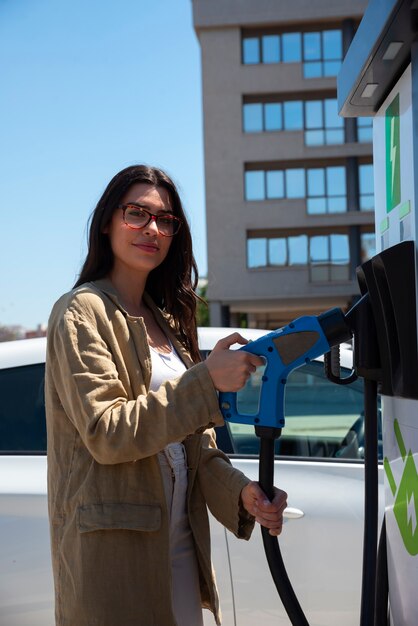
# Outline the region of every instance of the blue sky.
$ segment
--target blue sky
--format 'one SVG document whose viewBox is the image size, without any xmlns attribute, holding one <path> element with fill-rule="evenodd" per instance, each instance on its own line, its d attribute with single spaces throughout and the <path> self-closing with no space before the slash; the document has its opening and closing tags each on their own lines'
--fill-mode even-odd
<svg viewBox="0 0 418 626">
<path fill-rule="evenodd" d="M 193 29 L 191 0 L 0 0 L 0 52 L 2 95 L 0 99 L 0 216 L 0 325 L 21 325 L 29 329 L 46 322 L 53 302 L 73 285 L 86 252 L 87 220 L 109 179 L 126 165 L 143 162 L 163 167 L 178 184 L 191 224 L 200 275 L 207 272 L 206 256 L 200 56 L 199 44 Z"/>
</svg>

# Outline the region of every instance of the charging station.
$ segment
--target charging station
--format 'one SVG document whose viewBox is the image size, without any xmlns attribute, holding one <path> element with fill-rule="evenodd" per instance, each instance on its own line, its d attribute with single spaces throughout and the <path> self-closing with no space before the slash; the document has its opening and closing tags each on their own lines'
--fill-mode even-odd
<svg viewBox="0 0 418 626">
<path fill-rule="evenodd" d="M 359 273 L 360 288 L 371 294 L 384 375 L 380 390 L 382 394 L 383 448 L 385 476 L 385 509 L 390 617 L 391 626 L 410 626 L 418 623 L 418 438 L 417 293 L 417 259 L 418 219 L 416 201 L 418 185 L 418 0 L 371 0 L 346 56 L 338 78 L 338 101 L 340 114 L 346 117 L 373 116 L 373 148 L 375 204 L 376 258 Z M 401 248 L 408 253 L 397 254 Z"/>
<path fill-rule="evenodd" d="M 376 254 L 356 269 L 361 296 L 350 310 L 331 309 L 318 316 L 304 316 L 240 348 L 261 356 L 265 359 L 257 414 L 240 413 L 235 393 L 219 393 L 220 407 L 225 420 L 253 425 L 260 440 L 259 483 L 269 498 L 273 496 L 274 444 L 285 426 L 284 399 L 288 373 L 324 353 L 326 375 L 334 384 L 347 385 L 360 376 L 364 381 L 364 406 L 365 494 L 362 593 L 359 626 L 410 626 L 418 624 L 418 473 L 418 369 L 417 262 L 418 218 L 415 198 L 418 181 L 418 11 L 418 0 L 371 0 L 344 60 L 337 82 L 340 113 L 347 117 L 373 116 L 373 139 Z M 291 622 L 295 626 L 310 626 L 287 575 L 278 542 L 262 527 L 263 544 L 273 580 Z M 382 421 L 385 480 L 385 513 L 378 548 L 378 393 L 382 398 Z M 342 379 L 333 370 L 333 363 L 339 365 L 338 345 L 352 338 L 354 342 L 352 375 Z"/>
</svg>

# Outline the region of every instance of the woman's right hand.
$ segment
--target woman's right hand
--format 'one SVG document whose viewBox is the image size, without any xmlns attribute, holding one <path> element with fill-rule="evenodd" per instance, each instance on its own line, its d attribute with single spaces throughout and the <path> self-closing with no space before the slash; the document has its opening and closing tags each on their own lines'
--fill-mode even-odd
<svg viewBox="0 0 418 626">
<path fill-rule="evenodd" d="M 255 372 L 257 367 L 264 365 L 264 360 L 259 356 L 243 350 L 229 350 L 230 346 L 236 343 L 243 345 L 249 343 L 244 337 L 236 332 L 218 341 L 213 349 L 205 361 L 207 367 L 215 388 L 221 392 L 235 392 L 240 390 L 246 383 L 251 374 Z"/>
</svg>

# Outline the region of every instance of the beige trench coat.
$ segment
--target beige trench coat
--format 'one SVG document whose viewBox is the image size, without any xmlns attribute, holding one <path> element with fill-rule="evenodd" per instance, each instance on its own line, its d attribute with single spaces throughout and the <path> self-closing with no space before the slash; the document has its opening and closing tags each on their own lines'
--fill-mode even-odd
<svg viewBox="0 0 418 626">
<path fill-rule="evenodd" d="M 123 310 L 109 281 L 101 280 L 80 287 L 65 295 L 55 304 L 49 321 L 46 372 L 46 406 L 48 441 L 48 493 L 57 626 L 175 626 L 171 605 L 168 519 L 161 473 L 156 454 L 169 442 L 183 441 L 186 447 L 189 471 L 187 504 L 199 565 L 202 606 L 211 608 L 219 625 L 220 618 L 216 584 L 211 564 L 209 529 L 206 505 L 217 519 L 237 536 L 248 539 L 255 521 L 239 507 L 239 494 L 249 479 L 231 466 L 226 456 L 215 448 L 212 426 L 223 423 L 218 407 L 217 396 L 205 363 L 194 365 L 172 332 L 163 314 L 147 299 L 159 324 L 171 340 L 188 369 L 181 378 L 165 382 L 157 392 L 148 392 L 151 373 L 151 357 L 142 318 L 131 317 Z"/>
</svg>

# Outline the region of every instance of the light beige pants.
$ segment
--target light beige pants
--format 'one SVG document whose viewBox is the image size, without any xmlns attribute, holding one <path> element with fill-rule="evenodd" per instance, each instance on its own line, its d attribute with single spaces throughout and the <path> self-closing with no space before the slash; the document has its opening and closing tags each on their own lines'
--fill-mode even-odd
<svg viewBox="0 0 418 626">
<path fill-rule="evenodd" d="M 172 601 L 175 618 L 178 626 L 203 626 L 203 622 L 200 596 L 198 567 L 193 538 L 188 519 L 186 505 L 187 481 L 187 464 L 184 446 L 180 443 L 170 444 L 158 455 L 163 477 L 168 510 L 170 515 L 170 551 L 172 575 Z"/>
</svg>

